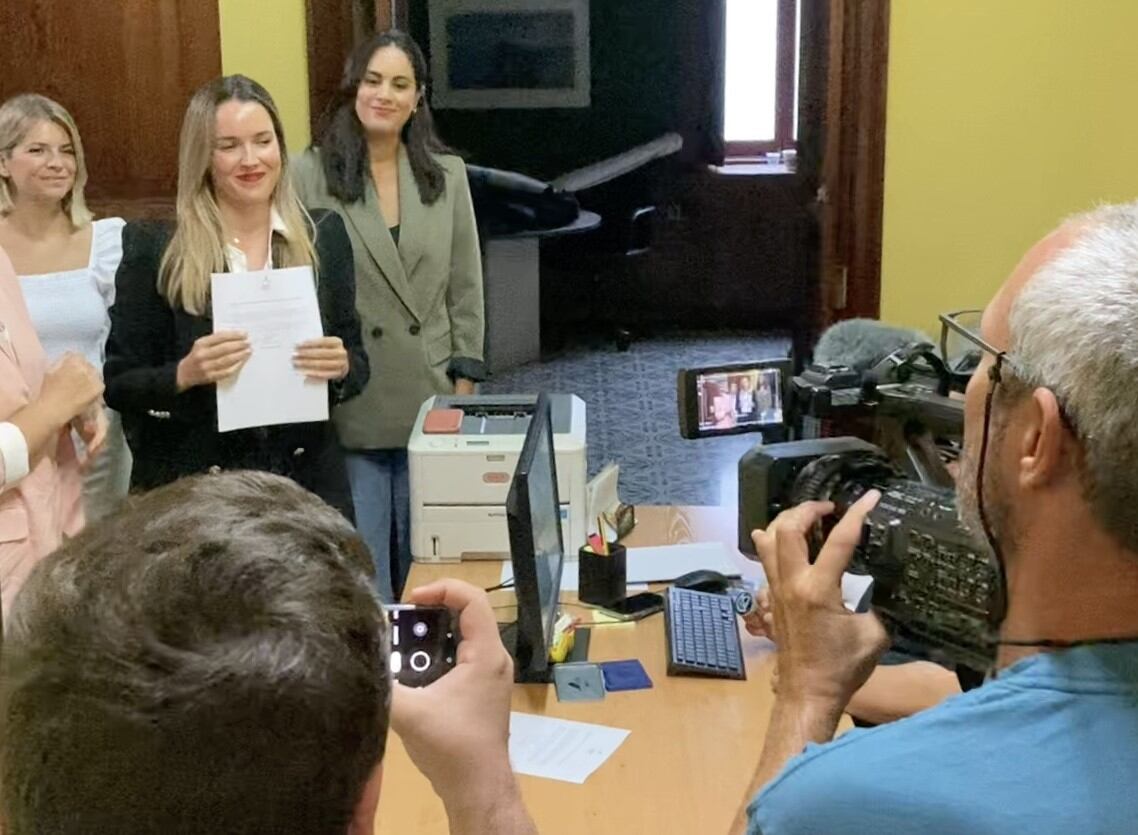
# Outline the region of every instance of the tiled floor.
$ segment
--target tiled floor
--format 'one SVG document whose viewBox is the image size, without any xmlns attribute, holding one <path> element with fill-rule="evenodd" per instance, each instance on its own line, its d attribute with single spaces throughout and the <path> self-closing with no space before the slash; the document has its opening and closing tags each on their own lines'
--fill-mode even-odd
<svg viewBox="0 0 1138 835">
<path fill-rule="evenodd" d="M 621 464 L 620 487 L 621 500 L 634 504 L 734 505 L 736 494 L 736 465 L 740 456 L 754 445 L 757 435 L 742 435 L 686 441 L 679 436 L 676 396 L 677 369 L 786 356 L 790 340 L 782 336 L 750 335 L 684 334 L 635 342 L 627 353 L 608 348 L 572 348 L 555 357 L 495 375 L 482 389 L 489 393 L 565 392 L 580 395 L 587 405 L 587 439 L 590 476 L 611 460 Z"/>
</svg>

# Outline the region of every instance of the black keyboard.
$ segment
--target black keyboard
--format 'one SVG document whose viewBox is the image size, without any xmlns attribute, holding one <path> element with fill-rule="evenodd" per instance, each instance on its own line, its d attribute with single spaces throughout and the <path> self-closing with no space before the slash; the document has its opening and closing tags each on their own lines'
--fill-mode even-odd
<svg viewBox="0 0 1138 835">
<path fill-rule="evenodd" d="M 667 675 L 704 675 L 745 680 L 746 676 L 734 606 L 729 596 L 670 587 L 665 598 L 665 624 L 668 652 Z"/>
</svg>

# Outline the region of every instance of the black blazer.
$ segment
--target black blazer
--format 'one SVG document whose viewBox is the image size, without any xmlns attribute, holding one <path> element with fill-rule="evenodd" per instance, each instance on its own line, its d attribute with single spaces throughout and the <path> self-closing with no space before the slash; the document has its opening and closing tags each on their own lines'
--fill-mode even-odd
<svg viewBox="0 0 1138 835">
<path fill-rule="evenodd" d="M 354 513 L 342 454 L 331 421 L 256 428 L 218 433 L 215 385 L 202 385 L 177 393 L 176 366 L 190 351 L 195 340 L 214 330 L 210 314 L 198 316 L 171 306 L 158 290 L 159 264 L 174 229 L 169 223 L 129 223 L 123 230 L 123 258 L 116 276 L 116 298 L 110 310 L 111 326 L 104 369 L 106 403 L 121 413 L 124 431 L 133 455 L 132 488 L 149 489 L 190 474 L 220 469 L 257 469 L 289 476 L 353 519 Z M 358 395 L 370 375 L 355 305 L 355 280 L 351 245 L 341 218 L 332 211 L 313 212 L 318 263 L 317 293 L 324 333 L 340 337 L 348 351 L 350 367 L 345 379 L 329 385 L 331 406 Z"/>
</svg>

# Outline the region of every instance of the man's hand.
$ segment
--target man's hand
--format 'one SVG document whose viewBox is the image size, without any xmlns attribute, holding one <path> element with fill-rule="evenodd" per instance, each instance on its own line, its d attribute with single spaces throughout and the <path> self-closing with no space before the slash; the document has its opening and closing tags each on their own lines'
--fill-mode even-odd
<svg viewBox="0 0 1138 835">
<path fill-rule="evenodd" d="M 749 634 L 753 636 L 766 638 L 777 644 L 777 638 L 774 629 L 774 620 L 769 585 L 764 585 L 755 595 L 755 608 L 743 617 L 744 625 Z"/>
<path fill-rule="evenodd" d="M 816 524 L 834 509 L 830 502 L 808 502 L 780 514 L 766 531 L 754 531 L 753 540 L 765 571 L 770 591 L 770 624 L 768 634 L 779 636 L 778 670 L 779 696 L 840 711 L 871 673 L 880 654 L 888 647 L 888 637 L 879 620 L 872 613 L 854 614 L 845 608 L 841 594 L 841 578 L 860 540 L 864 519 L 880 498 L 878 491 L 870 491 L 849 509 L 830 534 L 813 566 L 809 563 L 807 537 Z M 759 616 L 764 629 L 768 629 L 766 620 Z"/>
<path fill-rule="evenodd" d="M 753 636 L 767 639 L 777 644 L 769 585 L 765 585 L 755 594 L 755 607 L 742 618 L 747 632 Z M 771 690 L 777 695 L 779 688 L 779 672 L 776 664 L 771 677 Z"/>
<path fill-rule="evenodd" d="M 475 394 L 475 383 L 468 379 L 459 377 L 454 380 L 454 393 L 458 396 L 470 396 Z"/>
<path fill-rule="evenodd" d="M 98 371 L 80 355 L 73 353 L 66 353 L 53 365 L 49 368 L 44 377 L 39 396 L 39 400 L 51 416 L 56 426 L 65 427 L 70 421 L 83 413 L 89 408 L 99 404 L 104 387 Z"/>
<path fill-rule="evenodd" d="M 420 605 L 445 605 L 457 614 L 461 636 L 455 668 L 428 686 L 416 689 L 394 684 L 391 723 L 417 768 L 426 776 L 446 806 L 452 833 L 492 832 L 499 835 L 535 832 L 521 802 L 508 757 L 509 717 L 514 665 L 500 638 L 494 613 L 485 592 L 461 581 L 444 580 L 411 591 L 410 602 Z"/>
<path fill-rule="evenodd" d="M 190 351 L 178 364 L 176 374 L 177 391 L 182 392 L 197 386 L 220 382 L 238 373 L 253 351 L 245 334 L 237 331 L 219 331 L 196 339 Z"/>
<path fill-rule="evenodd" d="M 866 681 L 889 642 L 884 629 L 873 613 L 855 614 L 845 608 L 841 593 L 841 578 L 859 542 L 864 519 L 880 498 L 878 491 L 870 491 L 848 510 L 829 535 L 815 563 L 810 565 L 807 536 L 814 526 L 834 509 L 829 502 L 808 502 L 780 514 L 766 530 L 754 530 L 752 537 L 769 583 L 769 619 L 762 614 L 748 625 L 749 632 L 759 628 L 779 644 L 776 662 L 776 698 L 761 756 L 749 793 L 755 793 L 770 782 L 809 742 L 823 743 L 832 739 L 842 712 L 855 691 Z M 746 825 L 745 814 L 741 812 L 733 832 Z"/>
</svg>

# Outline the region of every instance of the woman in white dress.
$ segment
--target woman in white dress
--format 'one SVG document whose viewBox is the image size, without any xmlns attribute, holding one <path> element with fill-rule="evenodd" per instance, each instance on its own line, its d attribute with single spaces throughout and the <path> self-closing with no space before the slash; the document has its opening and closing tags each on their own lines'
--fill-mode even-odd
<svg viewBox="0 0 1138 835">
<path fill-rule="evenodd" d="M 51 362 L 68 352 L 79 353 L 98 370 L 103 368 L 105 343 L 110 329 L 108 310 L 114 299 L 115 275 L 122 256 L 122 218 L 94 220 L 83 199 L 87 175 L 81 141 L 73 119 L 61 105 L 41 95 L 18 95 L 0 105 L 0 246 L 7 252 L 20 279 L 21 288 L 38 335 Z M 117 415 L 107 410 L 109 426 L 105 450 L 95 458 L 86 472 L 83 495 L 86 518 L 92 522 L 112 511 L 129 489 L 131 459 Z"/>
</svg>

